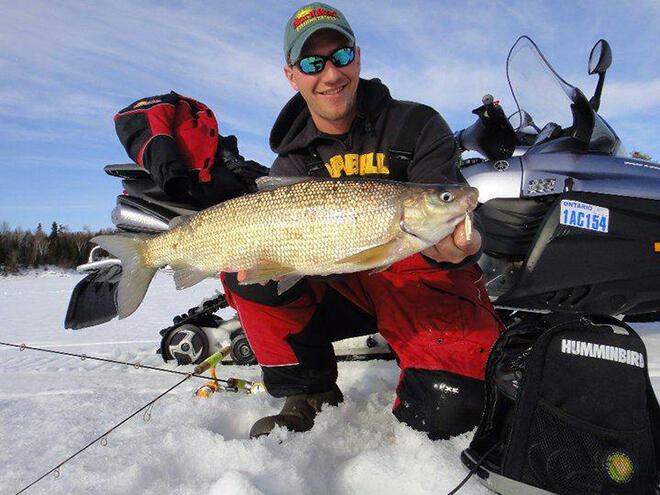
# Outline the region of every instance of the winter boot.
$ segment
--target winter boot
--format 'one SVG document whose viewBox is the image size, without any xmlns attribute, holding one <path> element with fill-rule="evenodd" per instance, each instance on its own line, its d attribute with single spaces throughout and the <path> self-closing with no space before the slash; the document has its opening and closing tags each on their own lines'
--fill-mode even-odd
<svg viewBox="0 0 660 495">
<path fill-rule="evenodd" d="M 312 394 L 305 394 L 295 395 L 287 397 L 283 407 L 279 414 L 262 418 L 255 422 L 250 432 L 250 438 L 255 438 L 267 435 L 277 426 L 282 426 L 291 431 L 298 432 L 302 432 L 310 430 L 314 424 L 314 418 L 324 405 L 336 406 L 343 401 L 343 394 L 335 384 L 333 389 L 327 392 Z"/>
</svg>

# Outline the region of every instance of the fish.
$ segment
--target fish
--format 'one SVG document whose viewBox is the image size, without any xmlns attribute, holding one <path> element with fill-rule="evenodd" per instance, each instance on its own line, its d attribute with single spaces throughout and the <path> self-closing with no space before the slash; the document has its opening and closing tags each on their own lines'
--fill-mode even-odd
<svg viewBox="0 0 660 495">
<path fill-rule="evenodd" d="M 215 205 L 189 217 L 177 217 L 170 223 L 170 230 L 149 238 L 133 234 L 99 235 L 90 240 L 121 260 L 123 269 L 116 296 L 119 319 L 126 318 L 139 307 L 157 270 L 168 265 L 173 269 L 176 289 L 184 289 L 221 272 L 245 271 L 244 285 L 278 279 L 278 293 L 283 293 L 305 276 L 349 273 L 368 270 L 374 273 L 435 244 L 452 233 L 454 229 L 477 206 L 478 192 L 476 188 L 459 184 L 428 185 L 366 178 L 344 179 L 298 177 L 261 177 L 258 182 L 259 190 Z"/>
</svg>

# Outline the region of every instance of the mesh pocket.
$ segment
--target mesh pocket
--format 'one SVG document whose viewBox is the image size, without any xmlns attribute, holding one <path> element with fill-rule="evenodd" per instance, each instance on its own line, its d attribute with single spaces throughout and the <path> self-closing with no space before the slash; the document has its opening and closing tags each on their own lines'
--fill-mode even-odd
<svg viewBox="0 0 660 495">
<path fill-rule="evenodd" d="M 632 494 L 639 495 L 653 493 L 653 461 L 651 433 L 648 427 L 641 430 L 623 432 L 601 428 L 567 415 L 554 407 L 540 401 L 534 413 L 527 443 L 527 458 L 522 474 L 522 481 L 537 486 L 562 494 Z"/>
</svg>

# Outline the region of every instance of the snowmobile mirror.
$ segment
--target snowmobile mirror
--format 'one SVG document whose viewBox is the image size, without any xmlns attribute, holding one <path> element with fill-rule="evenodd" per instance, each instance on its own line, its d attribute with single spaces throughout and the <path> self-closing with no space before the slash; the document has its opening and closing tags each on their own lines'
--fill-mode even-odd
<svg viewBox="0 0 660 495">
<path fill-rule="evenodd" d="M 588 66 L 588 73 L 591 74 L 597 73 L 603 75 L 610 66 L 612 62 L 612 52 L 609 44 L 605 39 L 600 39 L 593 47 L 590 54 Z"/>
<path fill-rule="evenodd" d="M 596 113 L 599 108 L 601 95 L 606 71 L 610 66 L 612 62 L 612 52 L 609 44 L 606 40 L 601 39 L 593 47 L 590 54 L 588 66 L 588 74 L 599 74 L 599 78 L 595 92 L 589 102 Z"/>
</svg>

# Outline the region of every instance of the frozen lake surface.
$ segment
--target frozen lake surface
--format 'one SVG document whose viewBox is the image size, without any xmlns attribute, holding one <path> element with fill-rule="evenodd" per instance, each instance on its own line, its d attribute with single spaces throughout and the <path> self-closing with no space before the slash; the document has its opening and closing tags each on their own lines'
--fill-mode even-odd
<svg viewBox="0 0 660 495">
<path fill-rule="evenodd" d="M 249 427 L 260 417 L 278 412 L 282 402 L 265 394 L 251 396 L 218 392 L 208 399 L 196 399 L 191 395 L 203 381 L 190 379 L 155 404 L 147 423 L 140 414 L 109 435 L 107 446 L 96 444 L 63 466 L 58 480 L 52 474 L 31 488 L 27 493 L 68 494 L 104 493 L 113 494 L 214 494 L 221 495 L 286 494 L 440 494 L 449 492 L 466 474 L 458 455 L 469 442 L 469 434 L 436 443 L 395 420 L 390 411 L 399 372 L 394 361 L 340 362 L 338 382 L 346 397 L 344 405 L 321 412 L 312 431 L 301 434 L 282 431 L 260 440 L 248 440 Z M 0 346 L 0 492 L 13 494 L 180 380 L 181 376 Z M 158 273 L 142 305 L 132 317 L 79 331 L 63 330 L 63 322 L 71 290 L 82 277 L 74 272 L 39 272 L 0 279 L 0 341 L 36 346 L 181 370 L 172 365 L 165 365 L 155 351 L 159 343 L 158 330 L 171 324 L 171 317 L 199 303 L 219 289 L 219 281 L 209 279 L 188 290 L 177 292 L 169 275 Z M 640 324 L 634 326 L 642 334 L 648 349 L 651 378 L 656 391 L 660 389 L 660 325 Z M 260 380 L 259 367 L 219 366 L 218 375 Z M 490 494 L 473 478 L 459 494 Z"/>
</svg>

